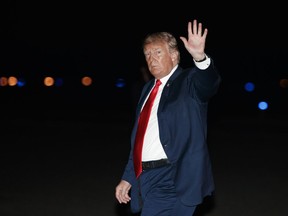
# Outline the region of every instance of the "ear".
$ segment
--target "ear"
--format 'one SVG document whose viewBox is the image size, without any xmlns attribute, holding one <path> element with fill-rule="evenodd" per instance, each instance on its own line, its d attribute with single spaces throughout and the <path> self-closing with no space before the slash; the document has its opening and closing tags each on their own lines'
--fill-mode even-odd
<svg viewBox="0 0 288 216">
<path fill-rule="evenodd" d="M 177 59 L 177 55 L 176 52 L 172 52 L 174 53 L 171 53 L 171 58 L 173 62 Z"/>
</svg>

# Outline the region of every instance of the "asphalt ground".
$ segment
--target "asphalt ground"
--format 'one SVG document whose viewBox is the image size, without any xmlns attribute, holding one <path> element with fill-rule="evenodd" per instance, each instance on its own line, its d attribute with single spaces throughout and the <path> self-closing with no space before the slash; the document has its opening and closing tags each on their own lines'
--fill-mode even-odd
<svg viewBox="0 0 288 216">
<path fill-rule="evenodd" d="M 0 216 L 131 216 L 129 205 L 118 205 L 114 196 L 115 187 L 119 181 L 128 156 L 132 118 L 132 113 L 119 111 L 113 114 L 104 110 L 96 112 L 92 110 L 61 110 L 39 114 L 15 115 L 7 115 L 2 118 L 1 130 L 0 209 Z M 211 154 L 215 179 L 216 189 L 213 197 L 208 197 L 197 210 L 196 216 L 278 216 L 288 215 L 288 184 L 288 137 L 287 118 L 261 115 L 254 116 L 236 115 L 219 115 L 210 121 L 208 131 L 208 143 Z"/>
</svg>

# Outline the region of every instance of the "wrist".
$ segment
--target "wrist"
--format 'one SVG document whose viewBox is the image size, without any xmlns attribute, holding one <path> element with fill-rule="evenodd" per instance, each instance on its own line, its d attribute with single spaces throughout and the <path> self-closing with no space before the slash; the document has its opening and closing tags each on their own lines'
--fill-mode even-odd
<svg viewBox="0 0 288 216">
<path fill-rule="evenodd" d="M 206 55 L 203 56 L 205 57 L 199 60 L 194 59 L 195 62 L 199 63 L 205 61 L 207 59 Z"/>
</svg>

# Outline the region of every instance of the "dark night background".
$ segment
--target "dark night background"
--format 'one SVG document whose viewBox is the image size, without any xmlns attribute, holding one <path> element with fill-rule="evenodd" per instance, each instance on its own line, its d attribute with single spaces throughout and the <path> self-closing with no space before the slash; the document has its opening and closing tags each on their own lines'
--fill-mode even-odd
<svg viewBox="0 0 288 216">
<path fill-rule="evenodd" d="M 280 79 L 288 79 L 286 19 L 288 14 L 283 5 L 275 2 L 257 4 L 252 7 L 251 2 L 211 3 L 178 2 L 171 3 L 141 2 L 130 3 L 120 2 L 100 2 L 6 1 L 0 7 L 0 77 L 13 75 L 26 78 L 27 82 L 25 87 L 0 87 L 1 117 L 0 139 L 1 143 L 0 194 L 0 216 L 7 216 L 59 216 L 89 215 L 106 216 L 131 216 L 128 207 L 117 205 L 114 195 L 114 189 L 120 178 L 128 156 L 130 130 L 132 126 L 134 111 L 134 91 L 133 84 L 139 76 L 139 70 L 144 62 L 141 47 L 142 38 L 148 33 L 156 31 L 169 31 L 177 37 L 187 35 L 187 22 L 196 19 L 209 29 L 205 51 L 212 56 L 221 74 L 223 81 L 218 94 L 211 100 L 209 114 L 209 133 L 208 142 L 214 167 L 216 188 L 215 197 L 206 200 L 199 208 L 196 216 L 256 216 L 287 215 L 288 170 L 287 151 L 287 132 L 288 88 L 279 87 Z M 43 76 L 63 77 L 63 86 L 59 87 L 45 88 L 42 84 Z M 192 62 L 181 41 L 179 40 L 182 67 L 191 66 Z M 85 87 L 79 84 L 79 80 L 84 74 L 93 77 L 93 86 Z M 269 101 L 269 109 L 265 111 L 257 110 L 257 103 L 261 100 Z M 243 85 L 249 81 L 255 82 L 255 92 L 245 92 Z M 125 80 L 125 87 L 117 88 L 115 84 L 119 78 Z"/>
</svg>

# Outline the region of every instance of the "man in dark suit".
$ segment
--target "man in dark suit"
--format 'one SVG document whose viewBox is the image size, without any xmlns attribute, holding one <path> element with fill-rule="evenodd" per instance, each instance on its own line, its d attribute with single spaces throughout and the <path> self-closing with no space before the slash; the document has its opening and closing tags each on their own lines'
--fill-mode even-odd
<svg viewBox="0 0 288 216">
<path fill-rule="evenodd" d="M 155 77 L 144 86 L 136 111 L 136 121 L 131 136 L 131 148 L 129 159 L 120 182 L 115 188 L 115 196 L 119 203 L 131 203 L 131 212 L 136 213 L 141 212 L 141 216 L 192 216 L 197 206 L 203 202 L 204 197 L 212 195 L 214 188 L 214 184 L 210 159 L 206 140 L 207 136 L 207 111 L 209 99 L 216 94 L 221 80 L 218 72 L 211 57 L 205 53 L 205 45 L 208 29 L 202 29 L 202 24 L 195 21 L 188 23 L 188 39 L 180 37 L 193 60 L 195 67 L 184 69 L 179 66 L 180 56 L 176 38 L 167 32 L 159 32 L 148 35 L 145 39 L 143 45 L 143 50 L 149 71 Z M 137 136 L 138 118 L 149 94 L 155 84 L 156 80 L 160 80 L 161 84 L 153 104 L 144 138 L 142 152 L 142 166 L 140 175 L 136 174 L 134 153 L 135 140 Z"/>
</svg>

